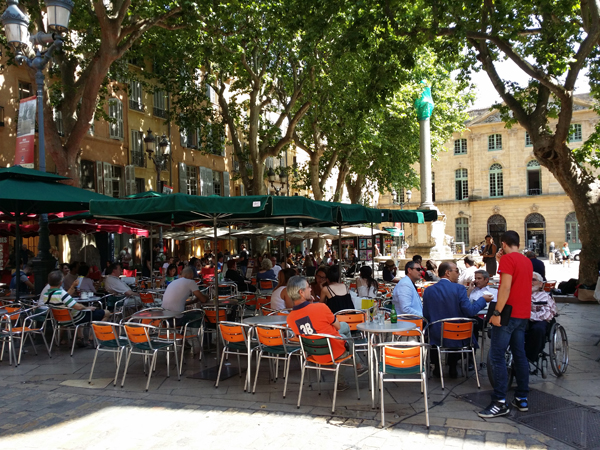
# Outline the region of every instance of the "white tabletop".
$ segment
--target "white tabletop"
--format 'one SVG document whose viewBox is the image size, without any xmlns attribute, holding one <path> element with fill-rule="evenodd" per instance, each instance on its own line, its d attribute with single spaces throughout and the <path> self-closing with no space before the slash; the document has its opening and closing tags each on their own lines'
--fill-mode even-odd
<svg viewBox="0 0 600 450">
<path fill-rule="evenodd" d="M 382 325 L 375 322 L 365 322 L 357 324 L 357 329 L 361 331 L 365 331 L 373 333 L 382 333 L 400 331 L 407 331 L 412 330 L 417 328 L 415 324 L 411 322 L 398 321 L 397 323 L 393 324 L 387 321 Z"/>
<path fill-rule="evenodd" d="M 164 309 L 161 310 L 143 310 L 135 313 L 130 317 L 133 319 L 159 319 L 180 318 L 184 314 Z"/>
<path fill-rule="evenodd" d="M 287 316 L 283 315 L 261 316 L 256 316 L 250 317 L 243 319 L 244 323 L 252 325 L 287 325 Z"/>
<path fill-rule="evenodd" d="M 90 297 L 83 298 L 79 297 L 72 297 L 76 302 L 83 303 L 97 301 L 99 301 L 103 298 L 99 296 L 92 296 Z"/>
</svg>

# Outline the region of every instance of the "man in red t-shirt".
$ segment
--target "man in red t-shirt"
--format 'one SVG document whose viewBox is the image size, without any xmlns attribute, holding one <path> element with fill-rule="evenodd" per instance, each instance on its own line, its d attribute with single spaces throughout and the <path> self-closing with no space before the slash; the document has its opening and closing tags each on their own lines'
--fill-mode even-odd
<svg viewBox="0 0 600 450">
<path fill-rule="evenodd" d="M 500 284 L 495 309 L 490 321 L 492 327 L 491 332 L 490 357 L 492 365 L 488 370 L 493 370 L 495 380 L 492 401 L 489 406 L 477 414 L 481 417 L 486 418 L 499 417 L 507 414 L 511 411 L 506 404 L 506 396 L 508 384 L 505 356 L 506 349 L 510 346 L 513 357 L 515 374 L 517 385 L 512 405 L 522 412 L 528 411 L 528 401 L 529 365 L 525 351 L 525 330 L 530 317 L 531 307 L 531 292 L 533 268 L 530 260 L 519 252 L 520 239 L 518 233 L 514 231 L 507 231 L 501 236 L 502 249 L 497 252 L 496 257 L 499 261 Z M 501 313 L 507 306 L 512 308 L 508 324 L 501 325 Z"/>
<path fill-rule="evenodd" d="M 326 334 L 351 339 L 351 333 L 348 324 L 344 322 L 340 323 L 325 303 L 311 303 L 311 289 L 307 280 L 301 276 L 294 276 L 289 279 L 286 288 L 287 292 L 294 304 L 293 308 L 287 319 L 287 323 L 296 335 Z M 344 340 L 331 340 L 331 345 L 334 358 L 340 358 L 348 349 Z M 349 386 L 340 373 L 340 380 L 338 384 L 338 390 L 346 390 Z M 331 358 L 327 355 L 314 356 L 315 361 L 330 362 Z M 360 376 L 368 370 L 357 362 L 357 371 Z"/>
</svg>

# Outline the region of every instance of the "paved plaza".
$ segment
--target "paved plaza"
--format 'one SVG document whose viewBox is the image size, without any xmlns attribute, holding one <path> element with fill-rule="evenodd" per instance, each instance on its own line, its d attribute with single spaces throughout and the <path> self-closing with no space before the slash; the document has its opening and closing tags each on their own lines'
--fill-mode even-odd
<svg viewBox="0 0 600 450">
<path fill-rule="evenodd" d="M 360 377 L 361 400 L 357 400 L 355 390 L 351 388 L 338 394 L 336 413 L 331 415 L 332 378 L 327 375 L 319 397 L 315 384 L 312 389 L 305 385 L 301 409 L 295 408 L 299 386 L 299 365 L 296 358 L 292 364 L 287 398 L 282 398 L 283 380 L 269 382 L 268 366 L 264 362 L 255 395 L 243 392 L 243 380 L 236 375 L 222 382 L 218 389 L 211 381 L 189 378 L 202 369 L 217 364 L 213 353 L 207 353 L 201 364 L 188 351 L 181 382 L 173 374 L 167 379 L 164 356 L 160 357 L 148 394 L 144 390 L 145 382 L 140 357 L 133 356 L 124 388 L 112 386 L 114 367 L 111 355 L 100 355 L 91 386 L 87 382 L 94 353 L 91 349 L 76 349 L 72 358 L 66 348 L 55 349 L 51 359 L 42 351 L 43 345 L 38 345 L 38 357 L 30 349 L 18 368 L 10 366 L 6 359 L 0 365 L 0 445 L 4 448 L 36 449 L 43 448 L 182 448 L 200 447 L 213 449 L 226 448 L 346 449 L 459 448 L 575 448 L 506 417 L 488 420 L 480 419 L 476 413 L 480 408 L 460 397 L 478 392 L 475 377 L 447 379 L 446 391 L 442 391 L 439 379 L 430 379 L 430 430 L 426 428 L 423 402 L 418 385 L 393 384 L 386 386 L 386 429 L 381 429 L 379 409 L 372 409 L 367 376 Z M 570 365 L 564 377 L 557 379 L 551 372 L 546 380 L 536 376 L 531 377 L 532 388 L 600 411 L 600 362 L 600 347 L 594 345 L 600 338 L 600 308 L 598 304 L 561 303 L 559 321 L 567 330 L 570 343 Z M 484 367 L 480 373 L 482 391 L 491 390 Z M 231 367 L 237 367 L 237 359 L 231 358 Z"/>
</svg>

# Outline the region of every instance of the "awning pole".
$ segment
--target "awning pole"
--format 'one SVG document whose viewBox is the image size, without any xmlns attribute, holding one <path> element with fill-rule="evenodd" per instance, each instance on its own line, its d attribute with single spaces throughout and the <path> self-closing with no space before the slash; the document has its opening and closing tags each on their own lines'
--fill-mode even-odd
<svg viewBox="0 0 600 450">
<path fill-rule="evenodd" d="M 286 220 L 284 217 L 283 221 L 284 227 L 284 239 L 283 246 L 284 250 L 283 255 L 285 259 L 286 262 L 287 260 L 287 231 Z"/>
<path fill-rule="evenodd" d="M 373 231 L 373 224 L 371 221 L 371 228 L 372 254 L 372 264 L 373 278 L 375 278 L 375 250 L 375 243 Z"/>
<path fill-rule="evenodd" d="M 150 279 L 150 289 L 154 288 L 153 287 L 153 270 L 154 265 L 153 254 L 153 227 L 151 224 L 150 229 Z"/>
<path fill-rule="evenodd" d="M 214 285 L 215 289 L 214 294 L 214 305 L 216 309 L 216 327 L 217 331 L 216 338 L 217 362 L 219 360 L 221 353 L 221 345 L 219 337 L 219 308 L 218 287 L 219 283 L 218 278 L 218 260 L 214 262 Z M 213 219 L 214 234 L 213 249 L 214 258 L 216 258 L 217 242 L 217 220 L 216 215 Z"/>
<path fill-rule="evenodd" d="M 338 282 L 341 282 L 342 276 L 342 257 L 341 259 L 342 253 L 342 240 L 341 242 L 342 234 L 342 228 L 341 223 L 338 228 L 338 261 L 339 277 Z"/>
</svg>

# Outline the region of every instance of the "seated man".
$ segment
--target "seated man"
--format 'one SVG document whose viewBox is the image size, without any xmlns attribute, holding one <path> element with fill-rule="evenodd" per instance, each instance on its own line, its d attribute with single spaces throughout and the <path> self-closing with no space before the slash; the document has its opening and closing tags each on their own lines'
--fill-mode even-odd
<svg viewBox="0 0 600 450">
<path fill-rule="evenodd" d="M 134 307 L 140 305 L 141 301 L 138 296 L 134 293 L 128 285 L 119 278 L 122 273 L 121 265 L 118 263 L 113 263 L 107 270 L 108 274 L 105 279 L 105 288 L 110 294 L 123 295 L 127 297 L 124 303 L 124 307 Z"/>
<path fill-rule="evenodd" d="M 397 314 L 409 314 L 421 316 L 423 315 L 423 311 L 422 302 L 414 283 L 421 279 L 421 268 L 419 264 L 414 261 L 408 261 L 405 266 L 405 276 L 398 282 L 393 291 L 392 301 L 395 307 Z"/>
<path fill-rule="evenodd" d="M 28 277 L 32 272 L 32 266 L 28 264 L 23 264 L 20 270 L 13 273 L 9 286 L 10 290 L 16 290 L 18 284 L 18 289 L 20 293 L 27 293 L 35 288 L 33 284 Z M 17 280 L 17 273 L 18 275 L 18 283 Z"/>
<path fill-rule="evenodd" d="M 325 303 L 311 302 L 311 289 L 307 280 L 301 276 L 294 276 L 289 279 L 286 287 L 288 295 L 293 302 L 294 306 L 287 318 L 287 323 L 296 336 L 301 335 L 326 334 L 351 339 L 351 332 L 348 324 L 344 322 L 340 323 Z M 346 352 L 349 341 L 333 340 L 331 344 L 334 358 L 338 358 Z M 349 386 L 340 372 L 340 380 L 337 387 L 339 391 L 346 390 Z M 367 371 L 366 367 L 357 362 L 357 371 L 359 375 Z M 320 356 L 315 356 L 315 360 L 330 361 L 329 354 Z"/>
<path fill-rule="evenodd" d="M 525 336 L 525 349 L 527 358 L 532 362 L 537 362 L 539 354 L 543 352 L 545 345 L 545 339 L 549 324 L 557 313 L 556 304 L 552 297 L 548 293 L 543 290 L 543 278 L 541 274 L 533 271 L 532 290 L 532 306 L 531 315 L 528 329 Z"/>
<path fill-rule="evenodd" d="M 67 290 L 78 277 L 79 265 L 81 264 L 77 261 L 73 261 L 69 266 L 69 273 L 64 276 L 63 285 L 63 289 Z"/>
<path fill-rule="evenodd" d="M 53 307 L 64 307 L 71 308 L 70 314 L 75 324 L 88 323 L 92 321 L 101 321 L 106 320 L 109 316 L 111 312 L 96 308 L 92 306 L 88 307 L 76 302 L 70 295 L 74 292 L 78 281 L 75 280 L 66 292 L 62 287 L 64 277 L 62 271 L 56 270 L 48 274 L 48 280 L 49 288 L 45 295 L 45 305 Z M 89 346 L 83 340 L 82 330 L 80 327 L 78 334 L 77 347 L 85 347 Z"/>
<path fill-rule="evenodd" d="M 461 317 L 470 318 L 476 315 L 491 299 L 482 297 L 472 303 L 468 299 L 465 287 L 457 283 L 459 275 L 457 265 L 451 262 L 442 262 L 439 267 L 440 281 L 425 290 L 423 296 L 423 314 L 430 324 L 435 321 L 450 318 Z M 432 346 L 441 346 L 441 323 L 429 328 L 429 341 Z M 449 373 L 451 378 L 456 378 L 458 374 L 456 364 L 460 358 L 460 354 L 448 354 Z M 436 349 L 432 349 L 431 360 L 435 367 L 433 375 L 440 376 L 439 360 Z M 458 347 L 464 344 L 459 341 L 446 341 L 444 345 Z M 477 342 L 474 338 L 474 343 L 477 348 Z"/>
<path fill-rule="evenodd" d="M 193 279 L 194 272 L 191 267 L 187 267 L 182 270 L 181 277 L 171 282 L 167 287 L 163 296 L 162 307 L 168 310 L 180 313 L 184 312 L 187 305 L 193 304 L 199 302 L 206 303 L 209 299 L 201 293 L 196 283 Z M 175 320 L 176 326 L 181 326 L 195 318 L 188 315 Z"/>
<path fill-rule="evenodd" d="M 458 280 L 458 284 L 463 284 L 461 285 L 469 286 L 474 280 L 474 275 L 477 268 L 474 260 L 472 256 L 466 256 L 464 259 L 465 268 L 460 275 Z"/>
<path fill-rule="evenodd" d="M 230 280 L 236 283 L 239 292 L 256 292 L 256 286 L 252 286 L 251 281 L 245 279 L 236 268 L 238 262 L 234 259 L 232 259 L 227 262 L 227 267 L 228 269 L 225 274 L 225 278 Z"/>
<path fill-rule="evenodd" d="M 395 263 L 392 259 L 388 259 L 385 263 L 382 273 L 382 277 L 385 282 L 391 282 L 396 283 L 401 279 L 397 275 L 397 268 Z"/>
<path fill-rule="evenodd" d="M 498 290 L 488 287 L 489 279 L 489 273 L 485 270 L 476 270 L 474 274 L 474 281 L 467 287 L 467 295 L 471 303 L 473 303 L 482 297 L 487 301 L 496 302 L 497 298 Z M 475 329 L 476 336 L 479 336 L 479 331 L 484 329 L 484 321 L 481 317 L 476 317 L 477 322 Z"/>
</svg>

